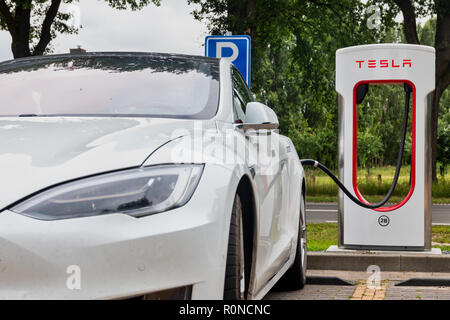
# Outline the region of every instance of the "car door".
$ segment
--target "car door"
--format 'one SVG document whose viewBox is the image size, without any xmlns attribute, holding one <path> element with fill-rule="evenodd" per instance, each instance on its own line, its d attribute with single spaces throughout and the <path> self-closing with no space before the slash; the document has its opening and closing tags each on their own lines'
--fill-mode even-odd
<svg viewBox="0 0 450 320">
<path fill-rule="evenodd" d="M 249 165 L 255 172 L 254 179 L 259 199 L 258 236 L 256 269 L 256 286 L 259 291 L 279 270 L 289 257 L 290 251 L 290 241 L 283 233 L 286 210 L 286 206 L 288 190 L 288 171 L 286 155 L 280 145 L 280 136 L 274 129 L 257 132 L 253 131 L 242 132 L 249 144 L 249 148 L 256 151 L 256 159 L 249 159 Z M 235 123 L 245 123 L 245 107 L 247 103 L 253 101 L 253 97 L 245 82 L 239 72 L 233 66 L 233 95 L 234 119 Z"/>
</svg>

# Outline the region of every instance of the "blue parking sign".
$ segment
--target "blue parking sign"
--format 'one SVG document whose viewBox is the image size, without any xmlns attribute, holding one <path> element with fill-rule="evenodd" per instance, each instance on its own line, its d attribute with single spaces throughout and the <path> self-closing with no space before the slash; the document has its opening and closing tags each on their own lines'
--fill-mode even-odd
<svg viewBox="0 0 450 320">
<path fill-rule="evenodd" d="M 251 40 L 250 36 L 242 35 L 233 35 L 231 36 L 207 36 L 205 40 L 205 56 L 210 57 L 221 58 L 228 59 L 240 72 L 242 74 L 248 85 L 250 88 L 251 62 Z"/>
</svg>

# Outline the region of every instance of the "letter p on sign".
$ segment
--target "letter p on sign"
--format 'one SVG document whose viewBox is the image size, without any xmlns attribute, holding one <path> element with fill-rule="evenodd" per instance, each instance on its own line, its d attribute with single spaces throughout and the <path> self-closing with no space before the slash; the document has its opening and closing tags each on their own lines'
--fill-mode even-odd
<svg viewBox="0 0 450 320">
<path fill-rule="evenodd" d="M 217 42 L 216 44 L 216 48 L 217 58 L 223 58 L 230 61 L 230 63 L 232 63 L 238 58 L 239 54 L 238 47 L 232 42 Z M 232 52 L 231 56 L 224 56 L 223 51 L 224 48 L 230 48 Z"/>
<path fill-rule="evenodd" d="M 251 38 L 248 36 L 208 36 L 205 40 L 205 56 L 210 57 L 226 59 L 238 69 L 250 87 L 251 56 Z"/>
</svg>

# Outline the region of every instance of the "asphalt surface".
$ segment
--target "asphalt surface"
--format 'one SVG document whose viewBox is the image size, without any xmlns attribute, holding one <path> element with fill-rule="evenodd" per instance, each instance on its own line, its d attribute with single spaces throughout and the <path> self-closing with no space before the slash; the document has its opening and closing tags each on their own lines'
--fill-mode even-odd
<svg viewBox="0 0 450 320">
<path fill-rule="evenodd" d="M 337 209 L 337 203 L 308 203 L 306 211 L 306 219 L 308 223 L 329 222 L 338 222 Z M 432 206 L 432 221 L 433 225 L 450 225 L 450 205 L 441 205 L 437 204 Z"/>
</svg>

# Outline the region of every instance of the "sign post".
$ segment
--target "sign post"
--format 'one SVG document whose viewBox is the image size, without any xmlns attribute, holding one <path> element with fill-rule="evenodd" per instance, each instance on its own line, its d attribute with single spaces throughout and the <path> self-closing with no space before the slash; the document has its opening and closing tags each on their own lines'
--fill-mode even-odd
<svg viewBox="0 0 450 320">
<path fill-rule="evenodd" d="M 205 56 L 210 57 L 227 59 L 238 69 L 246 81 L 250 88 L 251 72 L 251 40 L 250 36 L 242 35 L 232 35 L 230 36 L 207 36 L 205 39 Z"/>
</svg>

